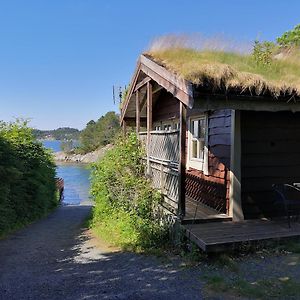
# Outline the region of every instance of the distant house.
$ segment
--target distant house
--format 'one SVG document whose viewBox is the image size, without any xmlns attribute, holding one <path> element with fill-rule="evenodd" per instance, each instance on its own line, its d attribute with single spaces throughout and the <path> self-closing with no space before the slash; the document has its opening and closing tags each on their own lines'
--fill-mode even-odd
<svg viewBox="0 0 300 300">
<path fill-rule="evenodd" d="M 147 171 L 155 187 L 163 192 L 165 208 L 179 218 L 182 224 L 201 223 L 201 227 L 194 225 L 187 228 L 187 234 L 205 250 L 210 245 L 201 231 L 209 222 L 222 221 L 219 228 L 228 228 L 232 243 L 233 232 L 229 225 L 244 224 L 252 224 L 250 220 L 269 219 L 284 213 L 273 205 L 274 197 L 271 184 L 300 182 L 300 91 L 297 86 L 300 79 L 291 73 L 287 74 L 284 64 L 281 71 L 268 70 L 272 74 L 256 74 L 255 65 L 251 65 L 250 58 L 233 54 L 203 53 L 187 49 L 171 49 L 141 55 L 131 82 L 129 91 L 121 111 L 121 121 L 124 127 L 133 125 L 147 149 Z M 256 229 L 266 233 L 251 239 L 261 239 L 275 237 L 264 229 Z M 300 228 L 294 229 L 289 231 L 291 236 L 300 234 Z M 216 237 L 212 244 L 217 244 L 217 234 L 207 227 L 207 231 Z M 224 238 L 227 233 L 221 230 L 220 237 Z M 248 239 L 244 236 L 234 241 L 243 241 Z M 284 231 L 286 236 L 290 235 Z"/>
</svg>

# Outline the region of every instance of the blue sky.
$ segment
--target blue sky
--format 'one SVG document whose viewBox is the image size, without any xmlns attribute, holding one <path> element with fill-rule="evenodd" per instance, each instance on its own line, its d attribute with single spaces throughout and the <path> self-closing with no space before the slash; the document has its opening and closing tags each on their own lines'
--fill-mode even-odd
<svg viewBox="0 0 300 300">
<path fill-rule="evenodd" d="M 172 0 L 135 1 L 65 0 L 0 0 L 0 120 L 10 121 L 15 117 L 32 118 L 31 126 L 42 129 L 53 129 L 64 125 L 82 129 L 89 120 L 98 118 L 110 110 L 118 110 L 112 99 L 112 85 L 126 85 L 130 80 L 139 54 L 144 51 L 155 37 L 172 33 L 201 33 L 207 36 L 222 35 L 238 40 L 252 41 L 256 38 L 272 40 L 300 22 L 300 1 L 292 0 L 263 0 L 225 0 L 208 1 Z"/>
</svg>

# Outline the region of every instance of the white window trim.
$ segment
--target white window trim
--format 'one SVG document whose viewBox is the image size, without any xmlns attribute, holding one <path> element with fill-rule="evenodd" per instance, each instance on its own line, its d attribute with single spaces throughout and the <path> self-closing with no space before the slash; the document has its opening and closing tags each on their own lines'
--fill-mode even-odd
<svg viewBox="0 0 300 300">
<path fill-rule="evenodd" d="M 205 175 L 208 175 L 208 119 L 207 115 L 203 114 L 201 115 L 193 116 L 189 118 L 188 119 L 188 143 L 187 168 L 193 168 L 200 171 L 203 171 Z M 205 125 L 206 127 L 204 141 L 204 148 L 203 159 L 198 159 L 192 158 L 191 153 L 192 149 L 191 148 L 192 135 L 191 128 L 191 121 L 192 121 L 200 118 L 204 118 L 205 120 Z"/>
<path fill-rule="evenodd" d="M 165 131 L 169 131 L 173 129 L 172 122 L 162 122 L 162 126 L 161 129 Z M 163 127 L 168 126 L 171 128 L 168 130 L 167 130 Z"/>
<path fill-rule="evenodd" d="M 153 129 L 155 132 L 155 127 L 160 127 L 160 129 L 159 131 L 179 131 L 180 129 L 179 119 L 171 119 L 173 120 L 158 121 L 153 123 Z M 170 130 L 165 130 L 164 127 L 165 126 L 170 126 Z M 175 128 L 175 124 L 177 124 L 177 128 Z"/>
</svg>

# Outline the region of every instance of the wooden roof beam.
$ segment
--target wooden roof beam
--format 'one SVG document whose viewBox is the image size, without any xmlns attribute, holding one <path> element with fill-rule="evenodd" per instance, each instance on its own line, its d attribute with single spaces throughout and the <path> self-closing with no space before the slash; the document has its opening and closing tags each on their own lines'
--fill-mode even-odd
<svg viewBox="0 0 300 300">
<path fill-rule="evenodd" d="M 122 123 L 123 119 L 124 119 L 127 108 L 131 97 L 133 93 L 134 89 L 135 86 L 140 73 L 140 68 L 141 62 L 140 64 L 140 59 L 139 59 L 134 73 L 132 78 L 131 83 L 128 94 L 124 102 L 123 106 L 121 110 L 120 122 Z"/>
<path fill-rule="evenodd" d="M 161 66 L 149 59 L 142 54 L 140 59 L 141 65 L 141 69 L 146 75 L 150 77 L 169 92 L 175 97 L 177 98 L 183 103 L 190 108 L 194 107 L 193 106 L 193 87 L 191 83 L 179 77 L 165 68 Z"/>
<path fill-rule="evenodd" d="M 165 68 L 159 65 L 150 59 L 143 55 L 141 55 L 132 79 L 129 91 L 121 112 L 121 122 L 122 122 L 126 114 L 127 109 L 130 101 L 133 101 L 132 97 L 135 91 L 141 88 L 146 84 L 152 80 L 156 82 L 161 88 L 154 90 L 154 94 L 163 88 L 164 88 L 180 101 L 188 107 L 192 108 L 194 103 L 193 94 L 193 87 L 191 83 L 179 77 L 175 74 L 169 71 Z M 147 77 L 137 84 L 138 77 L 139 79 L 140 72 L 143 72 Z"/>
<path fill-rule="evenodd" d="M 141 81 L 141 82 L 137 84 L 134 90 L 134 92 L 138 91 L 138 90 L 148 83 L 151 79 L 151 78 L 147 76 L 146 78 Z"/>
</svg>

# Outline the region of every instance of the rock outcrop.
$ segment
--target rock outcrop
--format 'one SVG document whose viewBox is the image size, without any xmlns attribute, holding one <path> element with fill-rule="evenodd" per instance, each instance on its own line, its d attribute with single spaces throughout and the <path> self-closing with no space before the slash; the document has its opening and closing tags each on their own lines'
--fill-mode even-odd
<svg viewBox="0 0 300 300">
<path fill-rule="evenodd" d="M 105 152 L 113 147 L 113 145 L 109 144 L 104 147 L 100 149 L 98 149 L 92 152 L 84 154 L 69 154 L 62 151 L 54 153 L 54 157 L 55 161 L 60 162 L 82 163 L 91 163 L 95 162 L 100 159 L 104 156 Z"/>
</svg>

